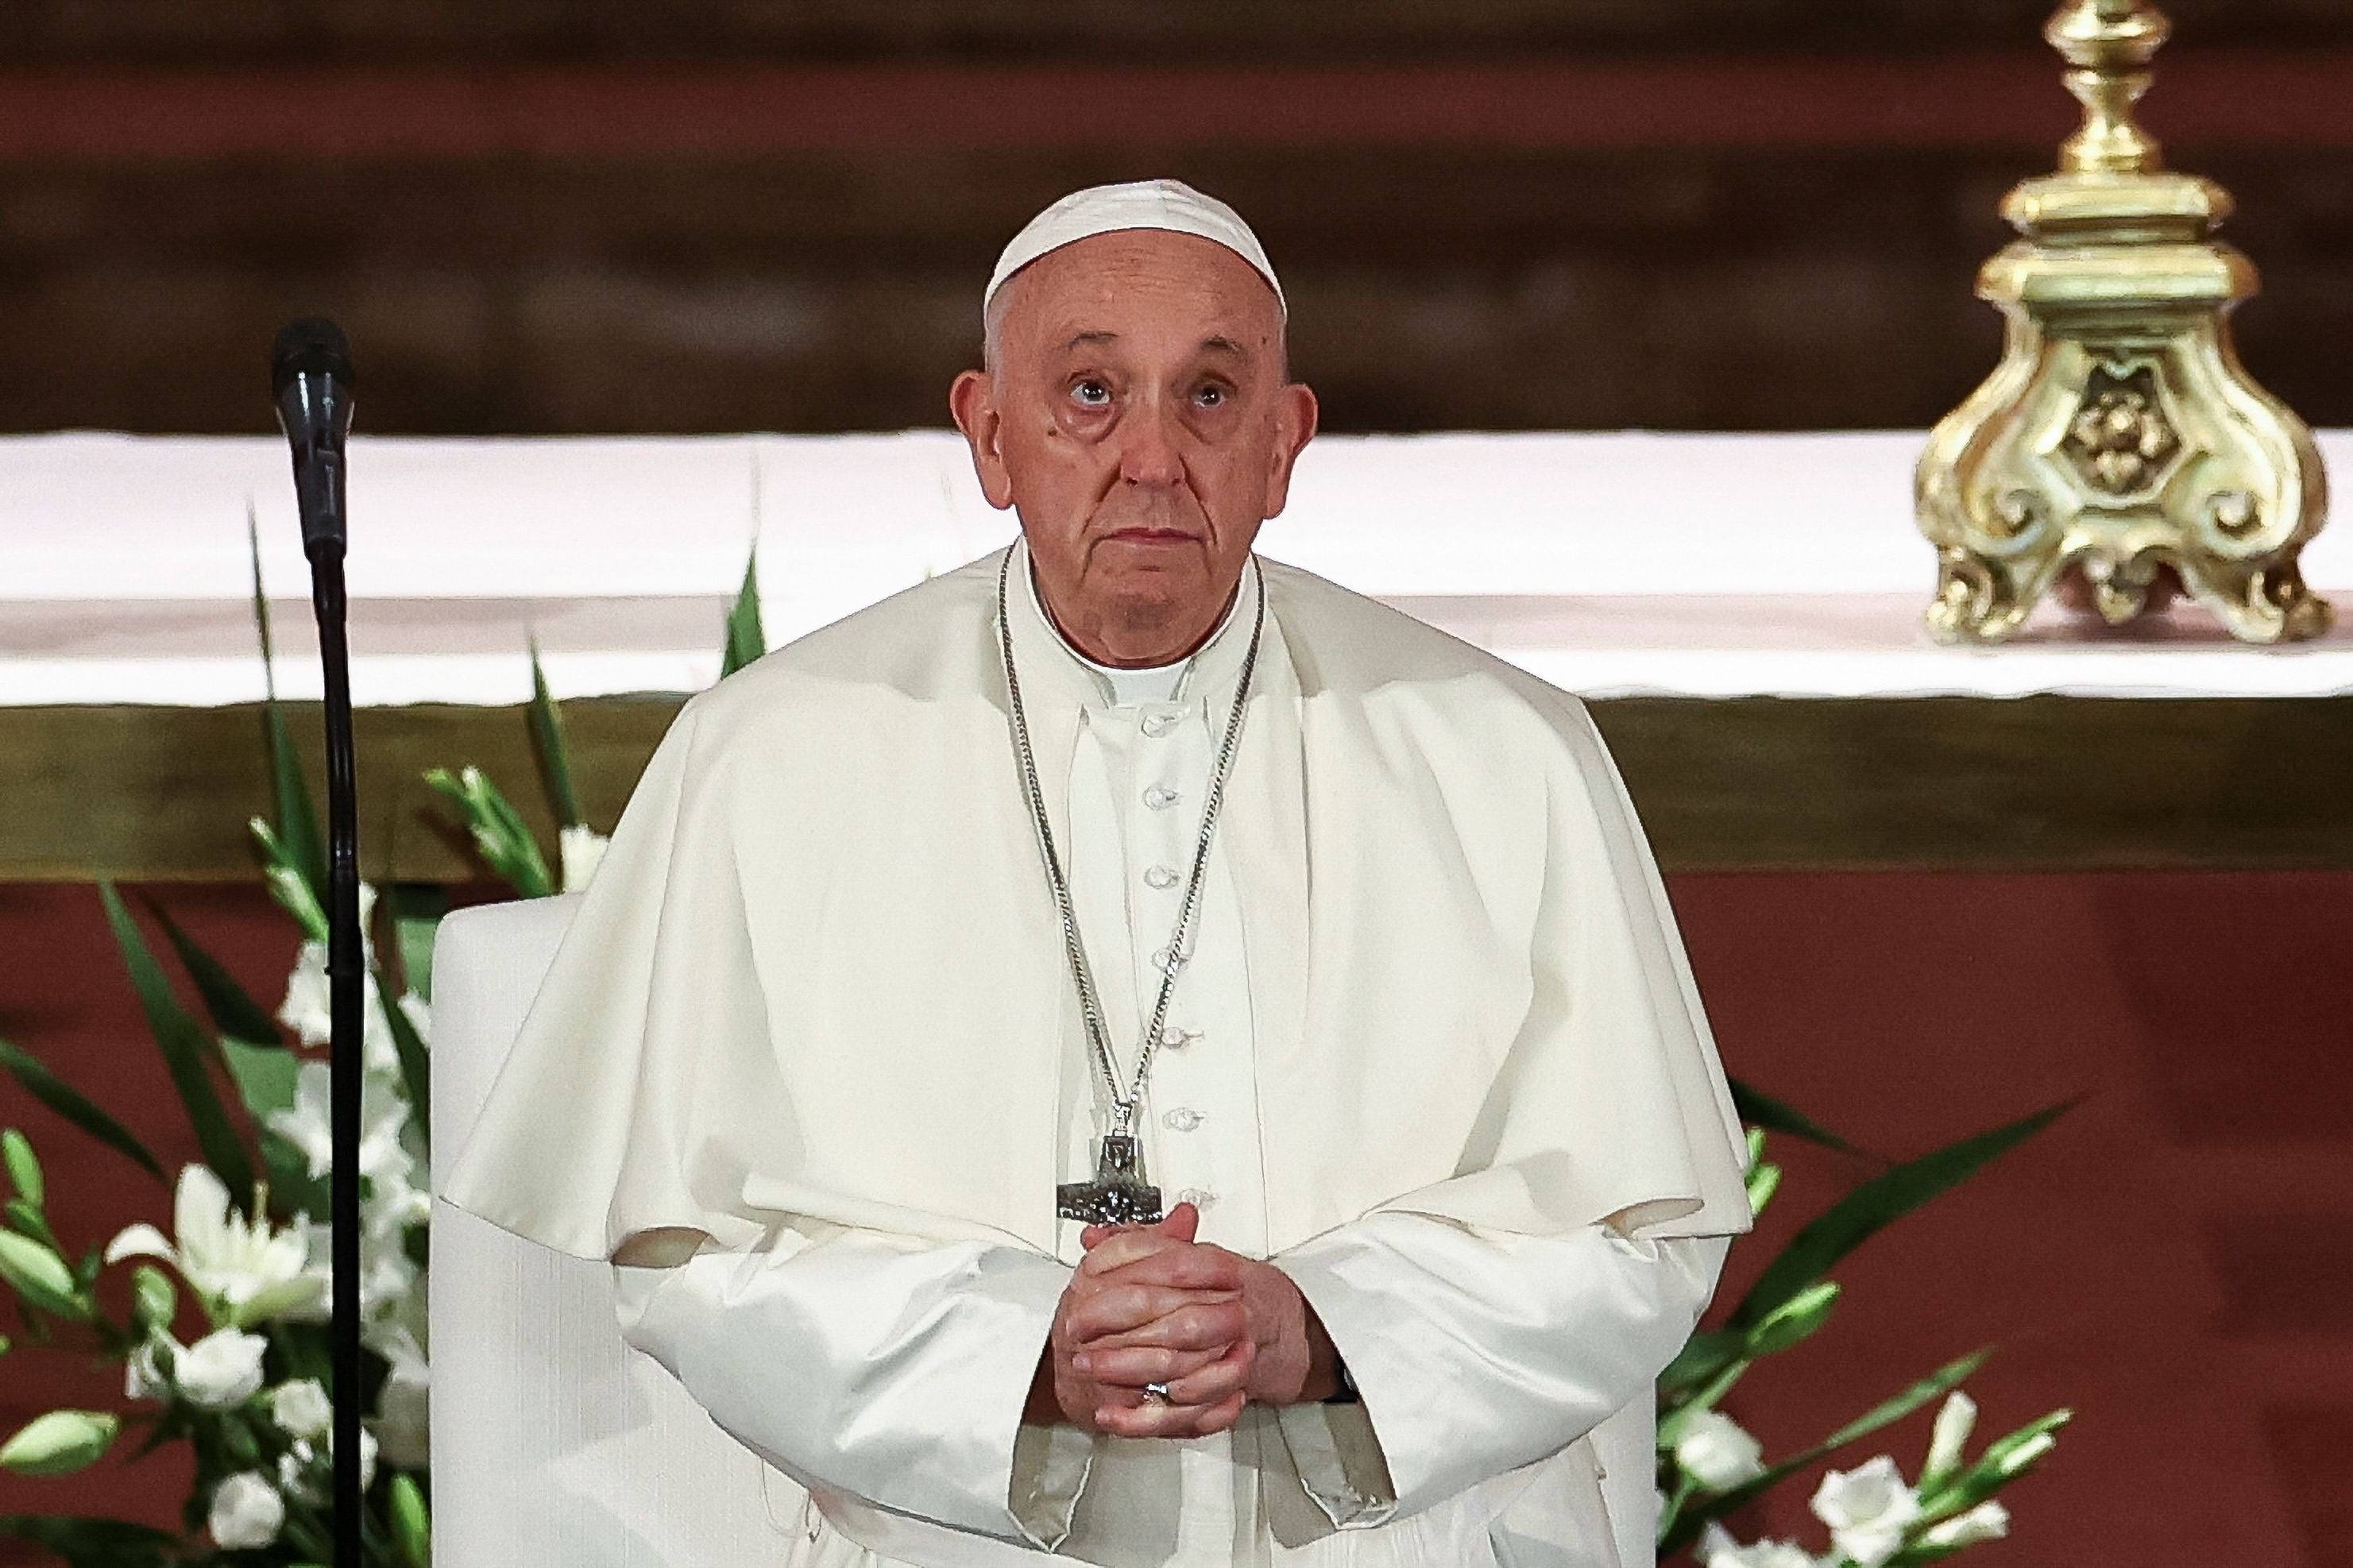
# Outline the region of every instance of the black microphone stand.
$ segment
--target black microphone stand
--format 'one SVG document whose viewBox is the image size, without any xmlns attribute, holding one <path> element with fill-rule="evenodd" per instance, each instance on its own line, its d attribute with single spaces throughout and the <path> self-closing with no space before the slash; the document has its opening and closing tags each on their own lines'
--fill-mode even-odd
<svg viewBox="0 0 2353 1568">
<path fill-rule="evenodd" d="M 365 971 L 360 917 L 355 762 L 346 627 L 343 437 L 350 418 L 352 378 L 347 342 L 332 322 L 303 320 L 280 332 L 273 364 L 273 388 L 290 441 L 323 669 L 328 808 L 328 972 L 331 985 L 332 1343 L 334 1568 L 363 1568 L 362 1387 L 360 1172 Z"/>
</svg>

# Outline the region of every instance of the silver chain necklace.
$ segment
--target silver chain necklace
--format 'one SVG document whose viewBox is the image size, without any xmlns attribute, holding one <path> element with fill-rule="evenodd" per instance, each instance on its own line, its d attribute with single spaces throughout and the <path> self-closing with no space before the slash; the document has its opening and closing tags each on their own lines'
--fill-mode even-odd
<svg viewBox="0 0 2353 1568">
<path fill-rule="evenodd" d="M 997 595 L 1000 649 L 1008 686 L 1013 739 L 1046 876 L 1058 905 L 1068 962 L 1092 1052 L 1112 1109 L 1112 1129 L 1097 1144 L 1095 1180 L 1058 1186 L 1058 1214 L 1092 1224 L 1150 1223 L 1160 1218 L 1159 1194 L 1145 1179 L 1140 1144 L 1134 1133 L 1134 1120 L 1162 1037 L 1176 977 L 1189 956 L 1188 943 L 1229 773 L 1237 745 L 1265 625 L 1265 594 L 1262 573 L 1259 571 L 1253 626 L 1209 784 L 1190 872 L 1176 928 L 1160 966 L 1163 973 L 1152 1017 L 1139 1047 L 1136 1070 L 1124 1096 L 1095 984 L 1087 961 L 1065 870 L 1055 845 L 1032 746 L 1013 651 L 1008 587 L 1014 551 L 1008 550 L 1000 567 Z"/>
</svg>

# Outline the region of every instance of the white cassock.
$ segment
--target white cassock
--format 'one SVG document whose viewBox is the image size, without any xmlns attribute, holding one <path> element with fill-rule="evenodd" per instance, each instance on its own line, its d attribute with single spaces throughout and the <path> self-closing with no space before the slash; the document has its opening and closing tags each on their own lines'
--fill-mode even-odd
<svg viewBox="0 0 2353 1568">
<path fill-rule="evenodd" d="M 792 1564 L 980 1568 L 1062 1557 L 1108 1565 L 1632 1565 L 1653 1558 L 1652 1384 L 1708 1301 L 1730 1236 L 1749 1226 L 1740 1131 L 1656 871 L 1600 741 L 1574 699 L 1374 602 L 1269 562 L 1265 637 L 1202 899 L 1142 1121 L 1148 1173 L 1166 1199 L 1201 1205 L 1201 1239 L 1277 1263 L 1311 1301 L 1362 1391 L 1362 1404 L 1249 1409 L 1231 1433 L 1186 1441 L 1104 1439 L 1019 1420 L 1081 1228 L 1055 1215 L 1055 1184 L 1089 1176 L 1104 1113 L 1008 730 L 992 555 L 793 644 L 690 702 L 652 761 L 444 1195 L 515 1233 L 582 1258 L 613 1258 L 622 1326 L 733 1434 L 807 1492 Z M 1017 543 L 1011 628 L 1042 784 L 1124 1073 L 1150 1010 L 1255 607 L 1255 574 L 1212 641 L 1169 671 L 1108 672 L 1078 658 L 1040 612 Z"/>
</svg>

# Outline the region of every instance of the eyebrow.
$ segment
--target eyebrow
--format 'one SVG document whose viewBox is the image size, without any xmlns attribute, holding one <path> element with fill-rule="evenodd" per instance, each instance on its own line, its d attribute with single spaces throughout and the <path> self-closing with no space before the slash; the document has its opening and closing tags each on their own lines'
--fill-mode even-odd
<svg viewBox="0 0 2353 1568">
<path fill-rule="evenodd" d="M 1064 352 L 1085 346 L 1101 346 L 1117 342 L 1120 334 L 1108 331 L 1088 331 L 1076 333 L 1062 345 Z M 1241 346 L 1232 340 L 1221 335 L 1213 335 L 1203 340 L 1197 349 L 1198 353 L 1219 353 L 1240 358 L 1248 357 Z"/>
</svg>

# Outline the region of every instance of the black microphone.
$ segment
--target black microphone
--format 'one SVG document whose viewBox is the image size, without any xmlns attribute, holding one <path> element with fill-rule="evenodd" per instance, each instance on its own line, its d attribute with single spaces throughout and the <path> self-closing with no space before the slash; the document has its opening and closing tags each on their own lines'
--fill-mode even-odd
<svg viewBox="0 0 2353 1568">
<path fill-rule="evenodd" d="M 315 558 L 324 547 L 342 554 L 345 545 L 344 443 L 352 425 L 354 379 L 348 340 L 340 327 L 324 318 L 306 318 L 288 323 L 277 335 L 272 356 L 272 389 L 280 423 L 290 440 L 306 554 Z"/>
<path fill-rule="evenodd" d="M 355 761 L 346 629 L 344 443 L 352 423 L 353 378 L 348 339 L 332 321 L 315 318 L 293 321 L 279 332 L 272 354 L 272 392 L 290 443 L 322 662 L 329 833 L 326 901 L 330 923 L 328 969 L 331 988 L 332 1291 L 331 1368 L 333 1389 L 333 1568 L 364 1568 L 364 1498 L 359 1464 L 363 1407 L 359 1154 L 362 1134 L 365 970 L 360 918 Z"/>
</svg>

